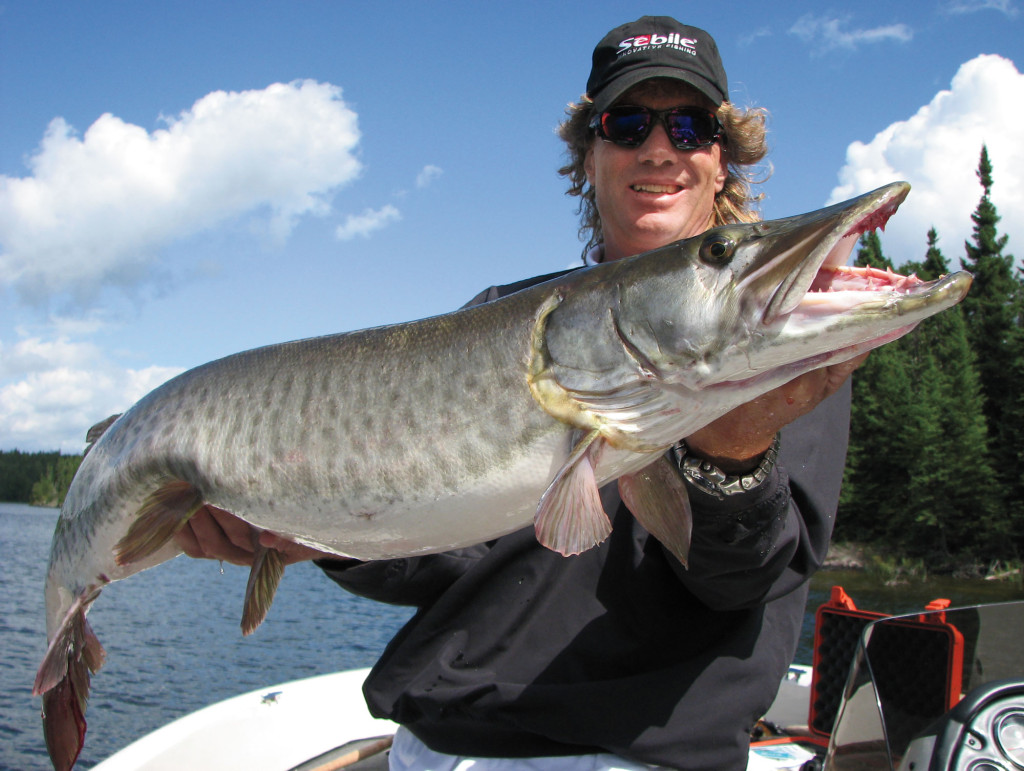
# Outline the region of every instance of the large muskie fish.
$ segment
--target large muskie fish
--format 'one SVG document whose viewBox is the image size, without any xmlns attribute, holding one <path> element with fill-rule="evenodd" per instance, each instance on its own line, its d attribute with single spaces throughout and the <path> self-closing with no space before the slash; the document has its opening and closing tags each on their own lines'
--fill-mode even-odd
<svg viewBox="0 0 1024 771">
<path fill-rule="evenodd" d="M 685 562 L 690 515 L 684 486 L 661 458 L 669 446 L 735 407 L 812 369 L 840 362 L 903 335 L 922 319 L 960 301 L 972 280 L 962 272 L 931 282 L 843 266 L 861 233 L 883 225 L 910 189 L 901 182 L 815 213 L 769 222 L 721 227 L 643 255 L 571 273 L 487 304 L 430 319 L 255 349 L 200 366 L 156 388 L 110 426 L 89 450 L 67 494 L 54 537 L 45 594 L 49 645 L 33 690 L 42 695 L 47 746 L 57 769 L 71 768 L 84 740 L 89 674 L 101 665 L 104 653 L 85 616 L 104 586 L 177 555 L 173 534 L 205 503 L 224 508 L 254 525 L 316 548 L 364 560 L 442 551 L 495 538 L 534 521 L 540 543 L 567 555 L 598 544 L 611 529 L 596 491 L 616 477 L 637 520 Z M 271 553 L 257 560 L 247 595 L 244 628 L 253 629 L 266 611 L 281 568 Z"/>
</svg>

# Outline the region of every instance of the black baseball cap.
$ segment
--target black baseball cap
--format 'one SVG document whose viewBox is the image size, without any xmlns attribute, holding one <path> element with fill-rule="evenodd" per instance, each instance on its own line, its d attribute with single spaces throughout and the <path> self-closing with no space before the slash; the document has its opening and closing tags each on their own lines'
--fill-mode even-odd
<svg viewBox="0 0 1024 771">
<path fill-rule="evenodd" d="M 593 101 L 596 112 L 603 112 L 631 87 L 647 79 L 661 77 L 684 81 L 708 97 L 717 106 L 728 99 L 727 78 L 715 40 L 704 30 L 683 24 L 668 16 L 646 16 L 616 28 L 604 37 L 593 52 L 592 68 L 587 85 L 587 94 Z"/>
</svg>

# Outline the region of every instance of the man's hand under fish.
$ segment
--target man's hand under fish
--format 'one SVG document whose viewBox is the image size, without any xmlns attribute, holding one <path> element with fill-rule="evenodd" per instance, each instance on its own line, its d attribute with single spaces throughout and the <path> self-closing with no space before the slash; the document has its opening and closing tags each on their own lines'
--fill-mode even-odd
<svg viewBox="0 0 1024 771">
<path fill-rule="evenodd" d="M 285 565 L 321 558 L 344 559 L 294 542 L 268 531 L 259 531 L 247 522 L 221 509 L 208 505 L 199 509 L 176 535 L 175 540 L 188 557 L 215 559 L 241 566 L 252 566 L 257 546 L 274 549 L 281 553 Z"/>
<path fill-rule="evenodd" d="M 756 467 L 761 457 L 770 447 L 778 431 L 798 418 L 810 412 L 823 400 L 837 391 L 850 376 L 870 355 L 865 353 L 850 360 L 808 372 L 781 386 L 737 407 L 686 438 L 686 445 L 691 452 L 730 473 L 743 473 Z"/>
</svg>

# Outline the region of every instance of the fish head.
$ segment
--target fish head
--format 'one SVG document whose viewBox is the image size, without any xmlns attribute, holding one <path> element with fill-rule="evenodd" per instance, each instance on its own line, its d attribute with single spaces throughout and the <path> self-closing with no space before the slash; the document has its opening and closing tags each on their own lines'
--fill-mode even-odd
<svg viewBox="0 0 1024 771">
<path fill-rule="evenodd" d="M 622 286 L 615 324 L 620 341 L 645 372 L 667 386 L 694 390 L 745 387 L 747 399 L 808 371 L 851 358 L 905 334 L 921 320 L 959 302 L 970 288 L 971 276 L 963 271 L 931 282 L 871 268 L 853 268 L 846 264 L 861 234 L 883 226 L 909 192 L 909 184 L 899 181 L 848 201 L 806 214 L 771 221 L 723 226 L 632 260 L 648 259 L 649 267 L 636 272 L 638 279 Z"/>
</svg>

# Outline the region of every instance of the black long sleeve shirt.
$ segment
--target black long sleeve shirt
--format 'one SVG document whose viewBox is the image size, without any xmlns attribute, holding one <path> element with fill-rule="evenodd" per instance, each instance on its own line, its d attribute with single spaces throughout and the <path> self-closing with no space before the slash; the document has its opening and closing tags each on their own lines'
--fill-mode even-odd
<svg viewBox="0 0 1024 771">
<path fill-rule="evenodd" d="M 721 500 L 691 488 L 694 525 L 689 568 L 684 568 L 635 521 L 611 484 L 601 491 L 606 511 L 614 513 L 612 534 L 603 544 L 574 557 L 563 557 L 539 545 L 530 527 L 484 544 L 449 553 L 347 566 L 330 560 L 319 563 L 331 578 L 350 591 L 384 602 L 417 606 L 419 610 L 388 646 L 363 687 L 372 714 L 402 723 L 434 751 L 466 756 L 525 757 L 610 752 L 640 762 L 686 769 L 741 769 L 746 767 L 750 729 L 770 704 L 795 652 L 806 602 L 808 579 L 824 560 L 832 530 L 847 446 L 850 384 L 782 431 L 780 458 L 766 482 L 753 491 Z"/>
</svg>

